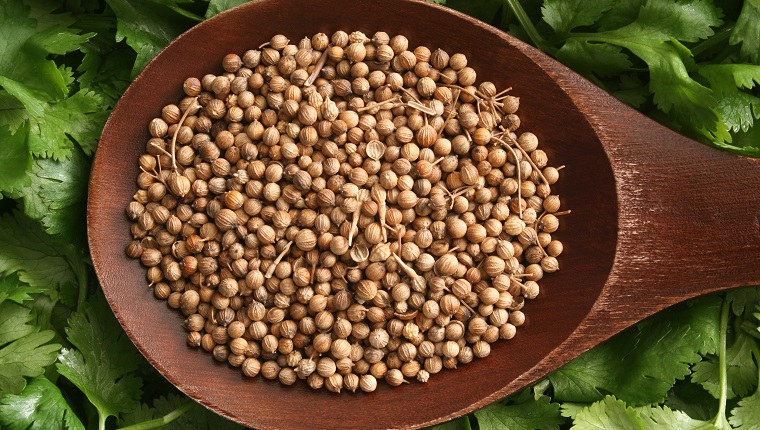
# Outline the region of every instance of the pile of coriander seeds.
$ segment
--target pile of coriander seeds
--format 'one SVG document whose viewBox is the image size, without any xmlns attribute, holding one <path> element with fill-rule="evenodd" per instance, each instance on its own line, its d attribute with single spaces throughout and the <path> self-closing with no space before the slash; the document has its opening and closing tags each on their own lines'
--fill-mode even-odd
<svg viewBox="0 0 760 430">
<path fill-rule="evenodd" d="M 187 78 L 183 85 L 185 98 L 167 106 L 147 125 L 151 136 L 139 161 L 138 189 L 126 210 L 133 240 L 126 246 L 126 255 L 142 261 L 155 296 L 184 314 L 188 345 L 209 351 L 214 359 L 240 369 L 248 377 L 262 376 L 290 386 L 300 379 L 314 389 L 374 392 L 380 379 L 392 387 L 415 380 L 425 382 L 434 374 L 488 356 L 493 342 L 515 336 L 516 328 L 524 323 L 523 304 L 539 295 L 541 277 L 557 270 L 563 244 L 551 236 L 559 228 L 560 198 L 551 191 L 562 167 L 551 167 L 533 132 L 520 130 L 519 98 L 489 82 L 477 82 L 476 73 L 463 54 L 413 45 L 402 35 L 337 31 L 330 36 L 320 33 L 294 42 L 279 34 L 256 49 L 223 57 L 221 74 Z"/>
</svg>

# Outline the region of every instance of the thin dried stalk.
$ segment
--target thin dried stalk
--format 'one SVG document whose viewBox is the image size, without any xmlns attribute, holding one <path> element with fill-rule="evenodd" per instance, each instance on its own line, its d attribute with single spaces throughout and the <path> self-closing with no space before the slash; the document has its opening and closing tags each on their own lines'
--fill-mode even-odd
<svg viewBox="0 0 760 430">
<path fill-rule="evenodd" d="M 276 258 L 269 267 L 265 274 L 265 278 L 270 279 L 273 274 L 278 263 L 282 261 L 282 260 L 289 252 L 290 248 L 294 241 L 289 241 L 283 250 Z"/>
</svg>

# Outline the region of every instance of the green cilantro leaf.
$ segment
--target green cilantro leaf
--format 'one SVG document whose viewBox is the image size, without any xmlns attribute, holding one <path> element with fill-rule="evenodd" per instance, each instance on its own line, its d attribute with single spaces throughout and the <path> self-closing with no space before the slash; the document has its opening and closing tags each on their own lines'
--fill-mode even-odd
<svg viewBox="0 0 760 430">
<path fill-rule="evenodd" d="M 645 0 L 621 0 L 614 2 L 613 6 L 596 22 L 599 26 L 599 31 L 606 31 L 622 27 L 631 23 L 638 17 L 641 6 L 645 3 Z"/>
<path fill-rule="evenodd" d="M 603 399 L 605 393 L 614 393 L 621 399 L 633 405 L 647 404 L 658 401 L 664 397 L 677 380 L 690 373 L 690 365 L 701 360 L 700 353 L 715 353 L 719 335 L 720 297 L 710 296 L 693 301 L 689 305 L 673 309 L 666 314 L 659 314 L 628 330 L 586 353 L 549 375 L 554 389 L 554 401 L 591 402 Z"/>
<path fill-rule="evenodd" d="M 54 235 L 61 234 L 66 242 L 85 247 L 85 213 L 87 189 L 87 181 L 89 177 L 90 161 L 81 150 L 75 148 L 71 157 L 65 160 L 57 161 L 50 159 L 39 159 L 35 160 L 32 168 L 30 185 L 22 190 L 21 194 L 25 213 L 32 218 L 40 221 L 48 234 Z"/>
<path fill-rule="evenodd" d="M 638 77 L 632 74 L 624 74 L 619 75 L 620 81 L 620 85 L 619 89 L 613 91 L 612 95 L 624 102 L 636 108 L 640 108 L 645 102 L 649 94 L 649 89 L 641 81 Z"/>
<path fill-rule="evenodd" d="M 595 33 L 585 33 L 572 36 L 582 42 L 602 42 L 628 49 L 648 65 L 650 76 L 650 89 L 654 96 L 654 102 L 664 112 L 670 114 L 685 131 L 709 141 L 730 141 L 731 137 L 726 126 L 713 108 L 717 102 L 710 89 L 698 83 L 690 77 L 687 66 L 693 63 L 690 52 L 680 41 L 692 42 L 714 34 L 712 28 L 721 24 L 721 11 L 708 0 L 689 0 L 675 2 L 671 0 L 650 0 L 641 7 L 637 18 L 625 26 L 612 30 Z"/>
<path fill-rule="evenodd" d="M 650 73 L 650 89 L 654 96 L 654 101 L 663 112 L 671 114 L 679 125 L 688 129 L 692 133 L 710 141 L 727 141 L 731 139 L 727 128 L 714 108 L 716 100 L 711 90 L 691 78 L 684 63 L 684 56 L 689 51 L 676 40 L 662 41 L 652 38 L 647 42 L 641 39 L 646 33 L 655 34 L 664 30 L 654 29 L 643 30 L 636 22 L 624 28 L 604 33 L 591 34 L 582 38 L 588 41 L 605 42 L 626 48 L 647 63 Z"/>
<path fill-rule="evenodd" d="M 648 0 L 640 10 L 638 19 L 634 22 L 629 30 L 638 30 L 643 37 L 665 41 L 671 39 L 676 39 L 682 41 L 693 42 L 710 36 L 714 34 L 712 27 L 718 27 L 721 23 L 722 12 L 711 0 Z"/>
<path fill-rule="evenodd" d="M 69 320 L 69 327 L 66 331 L 69 340 L 76 349 L 64 348 L 58 357 L 59 361 L 56 366 L 60 374 L 65 377 L 80 389 L 97 409 L 100 421 L 104 423 L 108 416 L 117 416 L 121 413 L 129 411 L 137 407 L 141 393 L 142 380 L 133 374 L 141 361 L 137 351 L 129 340 L 112 313 L 101 293 L 87 301 L 81 312 L 73 313 Z"/>
<path fill-rule="evenodd" d="M 739 131 L 732 134 L 732 143 L 730 144 L 715 143 L 717 147 L 729 151 L 752 157 L 760 157 L 760 127 L 754 126 L 745 131 Z"/>
<path fill-rule="evenodd" d="M 729 40 L 731 44 L 741 44 L 740 50 L 741 56 L 748 57 L 755 63 L 760 63 L 760 0 L 744 0 L 742 9 Z"/>
<path fill-rule="evenodd" d="M 588 406 L 588 404 L 583 403 L 565 402 L 560 403 L 560 412 L 561 416 L 568 418 L 574 419 L 577 414 L 582 410 Z"/>
<path fill-rule="evenodd" d="M 480 430 L 496 430 L 504 428 L 557 429 L 565 421 L 560 414 L 559 405 L 551 402 L 548 396 L 540 396 L 537 400 L 533 398 L 529 401 L 522 403 L 505 405 L 501 403 L 496 403 L 474 412 Z"/>
<path fill-rule="evenodd" d="M 130 83 L 130 73 L 135 61 L 135 52 L 125 44 L 102 47 L 92 44 L 88 44 L 82 48 L 84 56 L 76 71 L 82 74 L 76 79 L 83 90 L 97 94 L 103 101 L 103 106 L 109 108 L 113 107 Z"/>
<path fill-rule="evenodd" d="M 33 377 L 41 375 L 46 367 L 55 361 L 57 352 L 62 346 L 57 344 L 47 344 L 56 334 L 51 330 L 30 333 L 14 341 L 0 349 L 0 394 L 6 392 L 16 394 L 21 393 L 27 383 L 25 377 Z M 3 305 L 14 305 L 6 301 Z"/>
<path fill-rule="evenodd" d="M 739 401 L 736 407 L 731 412 L 731 416 L 729 419 L 729 423 L 737 430 L 756 430 L 760 429 L 760 389 L 751 396 L 746 397 Z"/>
<path fill-rule="evenodd" d="M 47 58 L 49 54 L 65 54 L 76 50 L 94 34 L 77 35 L 76 30 L 66 28 L 75 21 L 65 15 L 51 15 L 47 9 L 35 11 L 19 1 L 7 1 L 0 4 L 0 76 L 23 83 L 31 88 L 44 92 L 49 98 L 60 99 L 66 96 L 69 91 L 66 79 L 56 62 Z M 45 16 L 36 20 L 35 14 Z"/>
<path fill-rule="evenodd" d="M 176 419 L 160 428 L 167 430 L 184 430 L 188 429 L 203 430 L 242 430 L 241 426 L 214 413 L 197 403 L 192 402 L 188 410 Z M 164 416 L 183 407 L 189 401 L 187 397 L 170 394 L 168 396 L 155 399 L 152 408 L 144 404 L 123 415 L 119 425 L 122 427 L 147 421 Z"/>
<path fill-rule="evenodd" d="M 0 304 L 0 346 L 19 339 L 39 330 L 34 325 L 29 324 L 32 320 L 31 309 L 12 302 L 4 302 Z"/>
<path fill-rule="evenodd" d="M 636 411 L 632 408 L 627 406 L 623 401 L 619 400 L 612 396 L 606 396 L 604 399 L 594 403 L 578 412 L 574 419 L 572 430 L 591 430 L 606 429 L 629 430 L 644 430 L 644 426 L 641 419 Z"/>
<path fill-rule="evenodd" d="M 19 82 L 0 76 L 0 85 L 4 87 L 6 91 L 17 98 L 24 106 L 27 112 L 19 113 L 31 121 L 31 126 L 28 137 L 29 147 L 33 155 L 40 157 L 50 157 L 60 160 L 70 156 L 74 145 L 72 138 L 89 154 L 93 152 L 109 112 L 103 110 L 103 100 L 95 94 L 90 92 L 79 91 L 71 96 L 59 102 L 50 102 L 46 95 Z"/>
<path fill-rule="evenodd" d="M 736 132 L 740 130 L 746 131 L 753 126 L 755 119 L 760 119 L 760 98 L 744 92 L 737 92 L 723 97 L 719 100 L 715 109 L 719 113 L 730 130 Z"/>
<path fill-rule="evenodd" d="M 702 385 L 692 382 L 690 376 L 680 381 L 678 380 L 665 399 L 664 404 L 674 410 L 679 410 L 696 419 L 706 421 L 712 419 L 717 414 L 718 405 L 713 396 L 702 387 Z"/>
<path fill-rule="evenodd" d="M 717 429 L 715 426 L 706 422 L 693 419 L 685 413 L 681 411 L 675 411 L 666 406 L 637 407 L 636 411 L 640 414 L 644 427 L 648 430 L 704 430 Z"/>
<path fill-rule="evenodd" d="M 55 429 L 84 430 L 84 426 L 64 398 L 57 386 L 44 377 L 36 377 L 30 381 L 20 395 L 6 395 L 0 398 L 0 424 L 4 425 L 7 430 L 42 430 Z"/>
<path fill-rule="evenodd" d="M 68 285 L 77 285 L 78 278 L 70 262 L 77 264 L 79 260 L 73 256 L 73 247 L 69 244 L 63 244 L 44 232 L 41 225 L 17 211 L 0 215 L 0 241 L 3 245 L 0 249 L 0 274 L 16 273 L 21 281 L 34 288 L 43 289 L 48 295 L 55 295 L 56 290 Z"/>
<path fill-rule="evenodd" d="M 146 0 L 106 0 L 117 16 L 117 42 L 126 39 L 127 44 L 135 50 L 137 57 L 132 70 L 132 76 L 136 75 L 156 54 L 189 27 L 185 19 L 169 7 Z"/>
<path fill-rule="evenodd" d="M 176 420 L 172 422 L 165 427 L 166 430 L 184 430 L 190 428 L 200 430 L 239 430 L 243 428 L 240 425 L 224 418 L 219 415 L 214 413 L 197 403 L 193 403 L 192 407 L 184 414 Z M 154 406 L 160 415 L 164 415 L 180 407 L 187 400 L 177 396 L 170 396 L 158 398 L 154 402 Z"/>
<path fill-rule="evenodd" d="M 751 317 L 754 306 L 760 302 L 760 287 L 749 287 L 734 289 L 726 293 L 726 299 L 731 301 L 731 310 L 735 316 L 744 316 L 748 318 Z"/>
<path fill-rule="evenodd" d="M 592 24 L 614 5 L 615 0 L 597 0 L 593 1 L 575 0 L 545 0 L 541 10 L 544 21 L 550 25 L 558 35 L 564 35 L 576 27 L 587 26 Z"/>
<path fill-rule="evenodd" d="M 428 430 L 472 430 L 472 425 L 471 427 L 469 416 L 464 416 L 432 427 Z"/>
<path fill-rule="evenodd" d="M 712 89 L 719 94 L 727 94 L 735 92 L 739 89 L 743 88 L 750 89 L 760 83 L 760 65 L 742 64 L 709 64 L 700 66 L 698 69 L 699 74 L 707 78 L 710 83 Z"/>
<path fill-rule="evenodd" d="M 0 165 L 4 167 L 0 171 L 0 198 L 2 198 L 2 192 L 7 192 L 11 193 L 21 187 L 27 185 L 30 181 L 27 172 L 31 167 L 32 158 L 29 149 L 28 137 L 29 127 L 26 123 L 12 134 L 9 125 L 0 126 L 0 147 L 2 147 L 2 151 L 0 151 Z"/>
<path fill-rule="evenodd" d="M 209 18 L 218 14 L 224 11 L 243 4 L 248 2 L 250 0 L 211 0 L 205 15 L 206 18 Z"/>
<path fill-rule="evenodd" d="M 627 55 L 621 52 L 621 47 L 603 43 L 592 43 L 571 38 L 560 49 L 556 54 L 557 59 L 574 70 L 582 74 L 587 76 L 592 73 L 602 76 L 606 76 L 617 75 L 630 68 L 632 64 L 629 60 Z"/>
<path fill-rule="evenodd" d="M 19 282 L 17 275 L 13 274 L 5 277 L 0 277 L 0 304 L 7 299 L 20 304 L 33 298 L 29 294 L 39 293 L 46 291 L 46 288 L 32 287 Z"/>
<path fill-rule="evenodd" d="M 728 376 L 727 394 L 728 398 L 741 397 L 750 393 L 758 382 L 758 369 L 752 357 L 752 349 L 754 345 L 754 339 L 739 330 L 731 344 L 727 346 L 726 354 L 727 378 Z M 717 357 L 711 357 L 693 366 L 692 381 L 699 383 L 717 399 L 720 395 L 720 371 Z"/>
</svg>

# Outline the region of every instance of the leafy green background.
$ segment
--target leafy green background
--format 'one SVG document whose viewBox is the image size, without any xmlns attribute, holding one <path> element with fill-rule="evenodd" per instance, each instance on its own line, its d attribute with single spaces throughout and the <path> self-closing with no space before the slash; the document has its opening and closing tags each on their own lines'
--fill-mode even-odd
<svg viewBox="0 0 760 430">
<path fill-rule="evenodd" d="M 143 66 L 170 41 L 192 25 L 245 1 L 241 0 L 7 0 L 0 3 L 0 265 L 0 429 L 38 429 L 148 428 L 200 429 L 239 428 L 184 397 L 145 362 L 122 331 L 106 303 L 92 271 L 84 236 L 84 206 L 90 165 L 102 127 L 116 101 Z M 709 145 L 749 156 L 760 156 L 760 93 L 760 0 L 448 0 L 447 6 L 476 17 L 542 49 L 615 96 L 662 123 Z M 662 312 L 584 354 L 531 387 L 462 418 L 437 426 L 439 430 L 470 429 L 760 429 L 760 398 L 758 368 L 760 357 L 760 288 L 751 287 L 691 300 Z"/>
</svg>

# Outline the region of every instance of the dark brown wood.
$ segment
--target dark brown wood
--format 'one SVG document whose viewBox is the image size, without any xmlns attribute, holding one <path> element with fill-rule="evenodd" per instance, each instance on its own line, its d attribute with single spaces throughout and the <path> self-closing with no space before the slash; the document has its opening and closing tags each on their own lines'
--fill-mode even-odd
<svg viewBox="0 0 760 430">
<path fill-rule="evenodd" d="M 403 0 L 332 0 L 304 2 L 300 0 L 261 0 L 241 7 L 204 22 L 178 38 L 143 70 L 120 100 L 104 130 L 92 170 L 88 208 L 88 232 L 94 266 L 111 307 L 131 339 L 154 366 L 183 392 L 224 416 L 256 428 L 418 428 L 460 416 L 518 390 L 632 324 L 675 303 L 700 294 L 760 282 L 760 160 L 744 158 L 709 148 L 667 129 L 632 110 L 547 56 L 491 27 L 456 12 L 423 2 Z M 513 87 L 513 94 L 521 97 L 522 128 L 537 133 L 553 163 L 567 165 L 557 189 L 565 207 L 572 209 L 557 234 L 567 249 L 560 259 L 561 271 L 545 279 L 541 296 L 526 306 L 527 321 L 513 340 L 494 344 L 490 357 L 432 377 L 426 385 L 415 383 L 392 389 L 383 385 L 373 394 L 336 394 L 310 390 L 303 382 L 287 388 L 261 378 L 246 380 L 238 370 L 214 363 L 209 354 L 185 346 L 182 318 L 153 297 L 140 264 L 125 257 L 124 247 L 129 240 L 129 224 L 123 211 L 135 190 L 137 159 L 147 139 L 147 124 L 165 104 L 178 102 L 184 78 L 219 71 L 222 57 L 229 52 L 241 53 L 282 32 L 293 40 L 322 31 L 328 33 L 339 30 L 405 34 L 412 44 L 465 53 L 481 80 L 492 80 L 498 88 Z"/>
</svg>

